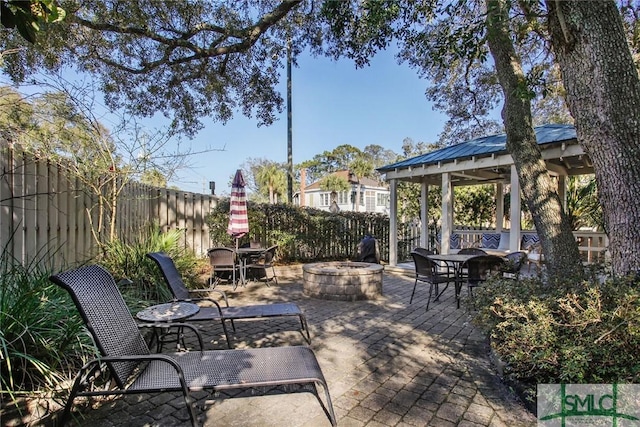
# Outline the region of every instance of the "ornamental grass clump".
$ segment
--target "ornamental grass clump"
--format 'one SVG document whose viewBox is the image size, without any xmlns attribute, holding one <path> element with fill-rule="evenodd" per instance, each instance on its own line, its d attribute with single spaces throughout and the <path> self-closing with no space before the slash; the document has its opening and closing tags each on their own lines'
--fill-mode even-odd
<svg viewBox="0 0 640 427">
<path fill-rule="evenodd" d="M 640 284 L 636 277 L 607 279 L 601 283 L 597 281 L 579 281 L 553 285 L 548 285 L 537 279 L 507 280 L 495 280 L 475 292 L 475 303 L 478 310 L 474 322 L 485 330 L 490 336 L 492 350 L 506 364 L 504 373 L 507 380 L 513 380 L 528 389 L 529 398 L 534 397 L 536 384 L 555 383 L 638 383 L 640 378 Z"/>
<path fill-rule="evenodd" d="M 120 285 L 120 290 L 132 311 L 136 311 L 143 307 L 171 299 L 171 295 L 155 263 L 145 256 L 150 252 L 164 252 L 171 256 L 188 287 L 203 287 L 200 277 L 204 271 L 208 271 L 208 264 L 204 263 L 204 259 L 198 259 L 191 250 L 187 250 L 181 242 L 184 231 L 178 229 L 164 232 L 156 225 L 151 225 L 140 231 L 138 235 L 128 241 L 116 239 L 103 246 L 103 253 L 97 261 L 109 271 Z"/>
<path fill-rule="evenodd" d="M 93 345 L 71 300 L 66 293 L 48 280 L 50 273 L 37 260 L 27 265 L 21 265 L 4 251 L 0 257 L 0 367 L 2 400 L 14 401 L 21 396 L 32 396 L 37 393 L 45 393 L 55 388 L 60 382 L 72 379 L 77 368 L 87 361 L 94 351 Z"/>
</svg>

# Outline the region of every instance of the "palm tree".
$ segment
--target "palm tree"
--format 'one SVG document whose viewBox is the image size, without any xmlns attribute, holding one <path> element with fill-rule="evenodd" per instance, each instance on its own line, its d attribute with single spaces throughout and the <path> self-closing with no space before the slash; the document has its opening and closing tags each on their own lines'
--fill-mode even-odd
<svg viewBox="0 0 640 427">
<path fill-rule="evenodd" d="M 573 177 L 568 177 L 567 184 L 567 206 L 566 210 L 571 222 L 573 230 L 577 230 L 583 226 L 603 228 L 603 218 L 602 207 L 598 201 L 597 192 L 596 178 L 592 176 L 588 177 L 584 176 Z"/>
<path fill-rule="evenodd" d="M 350 189 L 350 185 L 347 179 L 335 174 L 325 176 L 320 182 L 319 185 L 321 190 L 325 191 L 329 191 L 336 194 L 341 191 L 346 191 Z M 331 203 L 335 202 L 335 199 L 332 198 Z"/>
<path fill-rule="evenodd" d="M 269 203 L 273 204 L 277 203 L 277 194 L 281 195 L 286 193 L 286 172 L 276 163 L 269 163 L 261 166 L 257 171 L 255 175 L 256 183 L 262 188 L 267 188 L 269 195 Z"/>
<path fill-rule="evenodd" d="M 320 182 L 319 185 L 321 190 L 326 191 L 337 191 L 335 192 L 346 191 L 350 188 L 348 181 L 344 178 L 340 176 L 335 174 L 325 176 Z"/>
<path fill-rule="evenodd" d="M 350 171 L 354 174 L 357 184 L 356 188 L 355 209 L 356 213 L 359 210 L 361 195 L 361 188 L 360 179 L 365 177 L 370 178 L 373 174 L 373 164 L 369 161 L 363 157 L 358 157 L 352 161 L 349 166 Z"/>
</svg>

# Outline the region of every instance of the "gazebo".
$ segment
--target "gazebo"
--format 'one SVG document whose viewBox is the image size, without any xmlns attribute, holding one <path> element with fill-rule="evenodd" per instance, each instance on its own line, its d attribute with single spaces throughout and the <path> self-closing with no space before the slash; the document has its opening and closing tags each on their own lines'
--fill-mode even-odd
<svg viewBox="0 0 640 427">
<path fill-rule="evenodd" d="M 385 166 L 377 169 L 390 184 L 390 236 L 389 261 L 390 265 L 397 265 L 397 181 L 406 181 L 421 184 L 421 246 L 427 246 L 427 234 L 428 214 L 427 197 L 429 186 L 434 185 L 442 187 L 442 195 L 441 252 L 449 253 L 449 239 L 453 231 L 453 186 L 461 186 L 485 184 L 494 184 L 498 195 L 502 195 L 504 184 L 511 184 L 511 194 L 520 194 L 520 188 L 518 178 L 513 159 L 506 149 L 506 133 L 478 138 Z M 565 188 L 567 176 L 593 173 L 592 163 L 577 141 L 575 129 L 572 125 L 548 124 L 534 128 L 536 137 L 549 173 L 558 178 L 558 190 L 561 200 L 565 200 Z M 519 251 L 521 228 L 520 221 L 511 221 L 509 240 L 509 251 Z M 503 197 L 496 197 L 497 202 L 496 217 L 496 231 L 501 232 L 504 216 Z M 512 218 L 521 218 L 521 197 L 510 197 L 510 210 Z"/>
</svg>

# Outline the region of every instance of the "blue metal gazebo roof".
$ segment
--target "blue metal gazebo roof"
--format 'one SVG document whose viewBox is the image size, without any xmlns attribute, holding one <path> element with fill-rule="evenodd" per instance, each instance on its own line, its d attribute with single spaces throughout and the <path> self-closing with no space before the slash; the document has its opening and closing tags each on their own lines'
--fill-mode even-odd
<svg viewBox="0 0 640 427">
<path fill-rule="evenodd" d="M 506 134 L 500 134 L 478 138 L 458 144 L 450 146 L 379 168 L 377 170 L 382 173 L 393 170 L 452 161 L 477 156 L 485 156 L 500 153 L 506 153 Z M 576 133 L 575 129 L 572 125 L 558 124 L 549 124 L 533 128 L 539 145 L 562 142 L 576 139 Z"/>
</svg>

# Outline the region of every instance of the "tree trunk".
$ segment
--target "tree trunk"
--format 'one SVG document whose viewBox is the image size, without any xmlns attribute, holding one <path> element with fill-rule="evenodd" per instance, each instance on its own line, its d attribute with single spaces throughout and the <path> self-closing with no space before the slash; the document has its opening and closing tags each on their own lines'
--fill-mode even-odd
<svg viewBox="0 0 640 427">
<path fill-rule="evenodd" d="M 608 236 L 613 272 L 620 275 L 640 270 L 640 84 L 635 66 L 625 38 L 621 18 L 615 3 L 611 1 L 555 1 L 547 0 L 549 29 L 553 48 L 561 70 L 569 109 L 575 120 L 578 139 L 593 163 L 600 201 L 603 208 L 605 227 Z"/>
<path fill-rule="evenodd" d="M 577 244 L 573 236 L 569 221 L 562 208 L 560 199 L 547 170 L 537 143 L 532 123 L 531 111 L 525 76 L 509 35 L 507 0 L 488 0 L 487 5 L 487 39 L 505 99 L 502 115 L 507 135 L 506 146 L 514 161 L 524 199 L 532 215 L 539 236 L 545 258 L 548 276 L 551 281 L 565 277 L 580 277 L 583 273 Z"/>
</svg>

